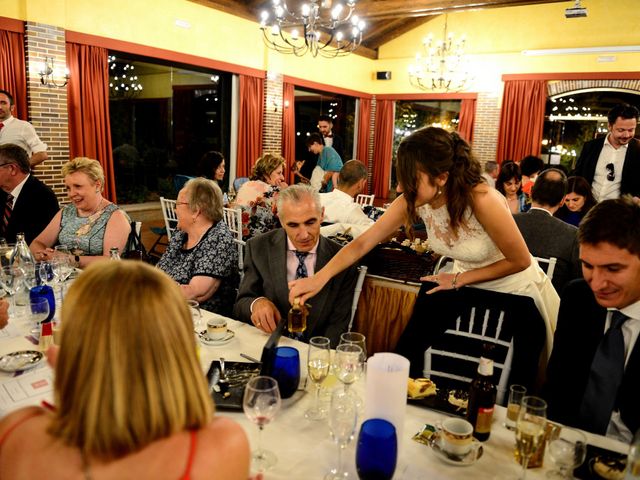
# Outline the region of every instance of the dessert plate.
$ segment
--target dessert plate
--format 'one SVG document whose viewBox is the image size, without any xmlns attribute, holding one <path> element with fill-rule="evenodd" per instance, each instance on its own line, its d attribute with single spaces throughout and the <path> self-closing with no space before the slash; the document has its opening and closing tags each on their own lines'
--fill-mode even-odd
<svg viewBox="0 0 640 480">
<path fill-rule="evenodd" d="M 18 371 L 24 371 L 36 367 L 43 360 L 44 356 L 43 352 L 32 350 L 26 350 L 24 351 L 18 351 L 7 354 L 0 357 L 0 370 L 11 373 Z"/>
</svg>

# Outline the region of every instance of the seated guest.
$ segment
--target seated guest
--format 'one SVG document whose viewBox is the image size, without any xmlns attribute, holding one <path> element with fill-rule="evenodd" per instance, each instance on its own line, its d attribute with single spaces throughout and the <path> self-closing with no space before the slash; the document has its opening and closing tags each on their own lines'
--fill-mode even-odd
<svg viewBox="0 0 640 480">
<path fill-rule="evenodd" d="M 592 190 L 588 182 L 583 177 L 573 176 L 568 178 L 568 184 L 567 193 L 565 197 L 564 205 L 554 215 L 565 222 L 578 227 L 582 219 L 586 214 L 596 203 Z"/>
<path fill-rule="evenodd" d="M 484 165 L 484 171 L 481 176 L 484 178 L 488 185 L 495 188 L 495 184 L 498 173 L 498 166 L 497 162 L 493 161 L 487 161 Z"/>
<path fill-rule="evenodd" d="M 352 235 L 357 236 L 374 223 L 364 212 L 362 208 L 354 200 L 357 195 L 363 192 L 367 184 L 367 170 L 364 164 L 357 160 L 350 160 L 344 164 L 340 172 L 337 186 L 332 192 L 319 194 L 324 212 L 324 221 L 330 223 L 340 223 L 347 228 L 349 228 Z"/>
<path fill-rule="evenodd" d="M 247 239 L 274 229 L 279 226 L 275 211 L 275 201 L 280 189 L 288 187 L 284 180 L 284 171 L 285 159 L 279 155 L 265 154 L 256 162 L 249 181 L 244 183 L 237 193 L 234 204 L 243 210 L 242 220 L 243 224 L 243 239 Z"/>
<path fill-rule="evenodd" d="M 575 280 L 567 285 L 562 295 L 553 349 L 547 371 L 547 382 L 544 395 L 548 402 L 548 412 L 550 419 L 595 433 L 614 437 L 626 443 L 631 441 L 633 433 L 640 428 L 640 410 L 637 405 L 640 394 L 640 344 L 638 337 L 640 326 L 640 205 L 627 196 L 620 199 L 602 201 L 591 210 L 580 225 L 578 235 L 584 280 Z"/>
<path fill-rule="evenodd" d="M 523 158 L 520 162 L 520 168 L 522 176 L 522 191 L 530 198 L 532 188 L 538 175 L 544 168 L 544 163 L 542 159 L 532 155 L 530 155 Z"/>
<path fill-rule="evenodd" d="M 343 165 L 342 159 L 335 149 L 329 146 L 325 146 L 322 136 L 317 133 L 312 133 L 307 139 L 305 143 L 309 151 L 314 154 L 318 155 L 318 161 L 310 180 L 311 186 L 320 191 L 328 192 L 332 191 L 337 182 L 338 175 Z M 320 176 L 315 172 L 322 172 L 321 178 L 316 178 Z"/>
<path fill-rule="evenodd" d="M 54 395 L 55 406 L 21 408 L 0 420 L 0 470 L 4 478 L 138 478 L 247 479 L 249 474 L 249 445 L 242 427 L 226 417 L 214 416 L 214 408 L 197 355 L 191 316 L 178 288 L 171 279 L 156 269 L 140 262 L 104 262 L 89 267 L 70 288 L 62 308 L 62 336 L 60 350 L 50 349 L 50 360 L 55 371 Z"/>
<path fill-rule="evenodd" d="M 238 253 L 233 236 L 223 219 L 222 194 L 220 189 L 214 181 L 202 178 L 196 178 L 188 181 L 178 195 L 176 203 L 177 229 L 172 236 L 168 248 L 156 266 L 170 275 L 180 286 L 184 297 L 197 300 L 204 309 L 227 316 L 231 313 L 239 280 L 238 266 Z"/>
<path fill-rule="evenodd" d="M 520 167 L 513 161 L 507 161 L 502 164 L 496 182 L 496 189 L 506 197 L 510 211 L 514 214 L 524 212 L 528 210 L 528 206 L 526 202 L 526 196 L 522 191 L 522 175 L 520 171 Z"/>
<path fill-rule="evenodd" d="M 65 206 L 56 214 L 48 225 L 29 246 L 38 260 L 50 260 L 54 252 L 53 247 L 58 244 L 69 248 L 77 267 L 83 267 L 104 256 L 108 257 L 110 249 L 116 247 L 121 253 L 125 247 L 130 231 L 130 221 L 126 214 L 114 204 L 103 197 L 101 193 L 104 185 L 104 173 L 99 161 L 79 156 L 63 165 L 62 172 L 68 196 L 71 203 Z"/>
<path fill-rule="evenodd" d="M 566 176 L 562 171 L 552 168 L 544 171 L 539 175 L 532 189 L 532 205 L 528 212 L 514 215 L 514 218 L 531 254 L 538 257 L 546 258 L 555 257 L 557 261 L 553 275 L 552 282 L 557 291 L 561 292 L 564 287 L 570 280 L 581 277 L 577 236 L 577 228 L 567 224 L 558 219 L 553 217 L 563 201 L 567 183 Z"/>
<path fill-rule="evenodd" d="M 225 172 L 225 161 L 224 157 L 220 152 L 214 151 L 209 151 L 204 154 L 199 161 L 197 166 L 196 173 L 197 176 L 214 180 L 220 184 L 224 180 Z"/>
<path fill-rule="evenodd" d="M 320 225 L 324 216 L 318 193 L 309 186 L 298 184 L 281 191 L 278 200 L 278 213 L 283 227 L 247 241 L 243 277 L 234 309 L 234 316 L 266 332 L 272 332 L 281 318 L 286 318 L 290 307 L 287 283 L 292 280 L 309 276 L 322 267 L 340 250 L 340 246 L 320 235 Z M 315 336 L 325 336 L 331 339 L 332 347 L 337 346 L 341 334 L 347 330 L 350 318 L 353 295 L 357 274 L 356 267 L 351 267 L 335 276 L 310 302 L 311 306 L 303 341 Z"/>
<path fill-rule="evenodd" d="M 26 243 L 31 243 L 49 223 L 59 209 L 58 203 L 55 193 L 45 184 L 31 174 L 31 168 L 27 152 L 19 146 L 12 144 L 5 144 L 0 146 L 0 166 L 4 168 L 0 174 L 0 204 L 5 212 L 3 219 L 0 223 L 0 237 L 4 237 L 8 243 L 15 243 L 17 233 L 24 232 Z"/>
</svg>

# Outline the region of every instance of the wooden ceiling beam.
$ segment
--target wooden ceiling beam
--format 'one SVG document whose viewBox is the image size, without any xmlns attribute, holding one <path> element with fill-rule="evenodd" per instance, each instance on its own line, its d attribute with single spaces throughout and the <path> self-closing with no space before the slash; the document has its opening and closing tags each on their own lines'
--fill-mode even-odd
<svg viewBox="0 0 640 480">
<path fill-rule="evenodd" d="M 370 31 L 365 28 L 365 37 L 364 41 L 369 48 L 377 49 L 382 45 L 425 23 L 430 21 L 435 17 L 415 17 L 417 18 L 399 19 L 390 21 L 376 22 L 375 27 Z"/>
</svg>

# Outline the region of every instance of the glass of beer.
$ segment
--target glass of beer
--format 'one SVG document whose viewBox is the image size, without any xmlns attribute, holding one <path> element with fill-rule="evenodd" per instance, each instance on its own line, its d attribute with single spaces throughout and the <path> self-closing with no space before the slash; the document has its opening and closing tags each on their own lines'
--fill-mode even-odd
<svg viewBox="0 0 640 480">
<path fill-rule="evenodd" d="M 532 455 L 538 448 L 544 437 L 546 424 L 546 414 L 547 404 L 543 399 L 533 396 L 524 396 L 516 424 L 516 450 L 522 460 L 522 471 L 521 480 L 525 480 L 529 461 Z"/>
<path fill-rule="evenodd" d="M 510 430 L 515 430 L 516 423 L 522 402 L 522 400 L 526 394 L 527 390 L 524 386 L 515 384 L 510 387 L 507 411 L 506 418 L 504 426 Z"/>
</svg>

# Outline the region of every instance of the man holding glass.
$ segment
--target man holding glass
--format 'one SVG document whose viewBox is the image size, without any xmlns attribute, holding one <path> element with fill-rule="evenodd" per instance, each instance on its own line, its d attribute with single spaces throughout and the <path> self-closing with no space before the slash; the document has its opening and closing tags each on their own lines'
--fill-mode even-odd
<svg viewBox="0 0 640 480">
<path fill-rule="evenodd" d="M 552 353 L 548 366 L 545 393 L 549 406 L 549 417 L 564 424 L 579 427 L 592 432 L 613 437 L 628 443 L 640 426 L 640 411 L 637 407 L 640 396 L 640 343 L 638 337 L 640 330 L 640 203 L 628 197 L 603 201 L 590 211 L 579 226 L 578 236 L 584 280 L 573 280 L 563 291 Z"/>
</svg>

